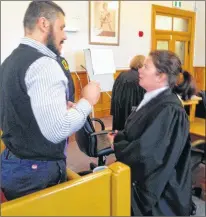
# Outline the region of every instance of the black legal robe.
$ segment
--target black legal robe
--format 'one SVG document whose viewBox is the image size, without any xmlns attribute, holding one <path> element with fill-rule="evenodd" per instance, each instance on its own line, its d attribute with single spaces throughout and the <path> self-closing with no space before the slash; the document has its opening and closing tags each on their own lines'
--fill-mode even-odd
<svg viewBox="0 0 206 217">
<path fill-rule="evenodd" d="M 112 91 L 111 108 L 111 112 L 110 112 L 113 117 L 113 127 L 112 125 L 113 130 L 115 129 L 120 130 L 124 129 L 124 125 L 127 118 L 130 114 L 133 106 L 138 106 L 141 101 L 142 101 L 145 91 L 141 86 L 139 86 L 138 72 L 136 69 L 132 69 L 127 72 L 123 72 L 116 78 Z"/>
<path fill-rule="evenodd" d="M 114 149 L 117 160 L 130 166 L 131 170 L 132 186 L 132 210 L 136 212 L 135 215 L 157 215 L 161 216 L 178 215 L 190 215 L 191 203 L 191 171 L 190 167 L 191 155 L 191 145 L 189 137 L 189 123 L 187 115 L 178 97 L 169 88 L 149 102 L 137 111 L 132 112 L 126 121 L 124 130 L 119 132 L 115 138 L 114 143 Z"/>
</svg>

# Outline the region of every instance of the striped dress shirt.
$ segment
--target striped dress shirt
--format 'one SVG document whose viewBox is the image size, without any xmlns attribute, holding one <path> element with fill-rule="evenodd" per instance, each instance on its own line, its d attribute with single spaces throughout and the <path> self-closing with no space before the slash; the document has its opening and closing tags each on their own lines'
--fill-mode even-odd
<svg viewBox="0 0 206 217">
<path fill-rule="evenodd" d="M 25 78 L 25 83 L 27 88 L 27 92 L 30 98 L 32 110 L 38 125 L 44 137 L 48 140 L 54 143 L 58 143 L 64 140 L 78 130 L 83 126 L 85 122 L 87 117 L 91 113 L 92 108 L 88 101 L 84 99 L 80 99 L 77 103 L 75 108 L 67 109 L 67 105 L 66 94 L 68 86 L 68 81 L 64 73 L 56 59 L 57 56 L 51 50 L 41 43 L 30 38 L 24 38 L 21 41 L 21 43 L 32 47 L 47 56 L 45 56 L 40 58 L 31 64 L 26 73 Z"/>
</svg>

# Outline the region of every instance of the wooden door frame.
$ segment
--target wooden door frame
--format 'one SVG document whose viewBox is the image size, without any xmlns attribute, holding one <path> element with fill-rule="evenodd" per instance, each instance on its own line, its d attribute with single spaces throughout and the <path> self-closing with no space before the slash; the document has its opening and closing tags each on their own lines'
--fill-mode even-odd
<svg viewBox="0 0 206 217">
<path fill-rule="evenodd" d="M 173 8 L 162 6 L 156 5 L 152 5 L 152 13 L 151 32 L 151 37 L 152 41 L 151 46 L 151 50 L 157 49 L 155 47 L 156 42 L 155 41 L 155 35 L 158 34 L 171 34 L 171 33 L 184 36 L 188 36 L 191 35 L 190 46 L 189 65 L 188 69 L 193 75 L 193 69 L 194 49 L 194 43 L 195 31 L 195 27 L 196 13 L 192 11 L 183 10 L 181 9 Z M 190 20 L 191 24 L 191 28 L 188 29 L 188 32 L 179 32 L 173 31 L 159 30 L 155 30 L 155 20 L 157 13 L 158 15 L 173 16 L 183 18 L 187 18 Z"/>
<path fill-rule="evenodd" d="M 172 44 L 170 38 L 171 40 L 170 35 L 165 35 L 157 34 L 159 35 L 155 35 L 154 40 L 155 38 L 155 42 L 154 46 L 156 49 L 157 45 L 157 40 L 168 41 L 168 45 L 169 51 L 171 47 L 172 49 Z"/>
<path fill-rule="evenodd" d="M 188 36 L 174 35 L 173 38 L 173 42 L 172 47 L 173 45 L 173 50 L 175 50 L 175 42 L 177 41 L 181 41 L 185 42 L 185 52 L 184 65 L 182 65 L 183 69 L 187 70 L 191 73 L 192 73 L 190 69 L 191 68 L 185 68 L 185 63 L 186 59 L 188 61 L 190 61 L 190 58 L 191 54 L 189 54 L 188 46 L 189 46 L 189 38 Z M 188 66 L 190 67 L 190 65 L 188 62 Z M 189 55 L 189 58 L 187 58 L 188 56 Z"/>
</svg>

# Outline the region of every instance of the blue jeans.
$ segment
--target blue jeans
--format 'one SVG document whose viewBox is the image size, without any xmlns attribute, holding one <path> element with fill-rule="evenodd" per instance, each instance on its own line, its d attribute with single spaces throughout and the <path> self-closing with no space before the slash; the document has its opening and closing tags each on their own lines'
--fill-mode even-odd
<svg viewBox="0 0 206 217">
<path fill-rule="evenodd" d="M 18 158 L 7 149 L 5 149 L 1 155 L 1 188 L 4 193 L 7 200 L 10 200 L 38 191 L 65 181 L 67 180 L 66 169 L 66 164 L 64 160 L 52 161 L 42 161 L 22 159 Z"/>
</svg>

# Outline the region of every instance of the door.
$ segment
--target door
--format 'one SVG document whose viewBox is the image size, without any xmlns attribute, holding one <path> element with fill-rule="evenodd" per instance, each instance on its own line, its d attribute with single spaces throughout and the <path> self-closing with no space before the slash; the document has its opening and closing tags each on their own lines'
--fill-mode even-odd
<svg viewBox="0 0 206 217">
<path fill-rule="evenodd" d="M 172 48 L 173 46 L 172 50 L 178 55 L 180 59 L 182 64 L 182 68 L 185 70 L 189 71 L 189 57 L 190 59 L 189 52 L 189 39 L 188 37 L 180 36 L 173 36 L 172 39 Z"/>
<path fill-rule="evenodd" d="M 156 34 L 155 39 L 156 44 L 155 49 L 160 50 L 171 50 L 172 48 L 172 46 L 171 35 L 157 35 Z"/>
<path fill-rule="evenodd" d="M 193 65 L 194 43 L 194 39 L 195 17 L 195 13 L 193 12 L 161 6 L 153 5 L 152 8 L 152 50 L 169 50 L 176 53 L 179 57 L 181 61 L 183 69 L 193 73 Z"/>
<path fill-rule="evenodd" d="M 182 68 L 185 70 L 189 70 L 189 61 L 190 57 L 189 50 L 190 45 L 189 44 L 189 37 L 173 35 L 156 35 L 155 38 L 155 48 L 153 49 L 160 50 L 169 50 L 174 52 L 178 55 L 180 59 L 182 64 Z"/>
</svg>

